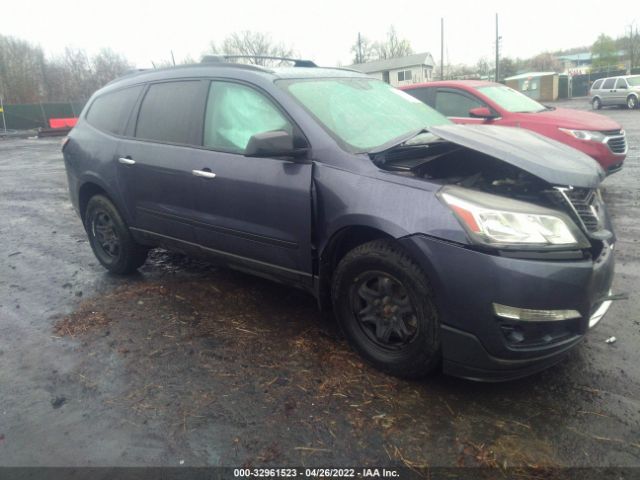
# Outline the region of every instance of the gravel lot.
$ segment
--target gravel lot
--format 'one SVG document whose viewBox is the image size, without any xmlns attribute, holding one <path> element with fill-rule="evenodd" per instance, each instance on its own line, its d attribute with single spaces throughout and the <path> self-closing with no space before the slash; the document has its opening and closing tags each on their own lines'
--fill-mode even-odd
<svg viewBox="0 0 640 480">
<path fill-rule="evenodd" d="M 481 384 L 439 376 L 416 383 L 390 378 L 364 365 L 339 337 L 332 319 L 319 315 L 312 298 L 296 290 L 157 250 L 136 277 L 122 278 L 107 274 L 93 257 L 80 222 L 69 204 L 58 139 L 15 139 L 0 141 L 0 466 L 61 466 L 170 465 L 283 466 L 387 465 L 426 466 L 640 466 L 640 226 L 640 111 L 602 110 L 626 128 L 630 149 L 624 170 L 605 180 L 605 193 L 618 235 L 615 290 L 631 293 L 630 300 L 615 303 L 604 321 L 564 363 L 528 379 L 504 384 Z M 589 109 L 585 98 L 562 103 L 572 108 Z M 604 343 L 611 335 L 618 338 L 614 344 Z"/>
</svg>

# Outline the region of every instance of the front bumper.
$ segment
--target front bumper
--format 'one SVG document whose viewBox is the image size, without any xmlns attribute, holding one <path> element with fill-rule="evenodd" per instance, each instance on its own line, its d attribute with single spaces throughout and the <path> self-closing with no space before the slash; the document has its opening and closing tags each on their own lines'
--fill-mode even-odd
<svg viewBox="0 0 640 480">
<path fill-rule="evenodd" d="M 628 149 L 626 142 L 626 133 L 620 135 L 608 136 L 604 141 L 600 142 L 579 140 L 575 139 L 566 143 L 588 155 L 596 160 L 608 174 L 614 173 L 618 171 L 622 168 Z M 612 145 L 619 145 L 621 140 L 624 144 L 624 150 L 616 149 L 616 151 L 612 151 Z"/>
<path fill-rule="evenodd" d="M 589 323 L 602 318 L 610 303 L 605 300 L 609 294 L 614 272 L 614 253 L 612 247 L 606 245 L 598 258 L 572 261 L 557 261 L 518 259 L 485 253 L 422 235 L 414 235 L 401 240 L 421 265 L 431 280 L 440 317 L 444 372 L 456 376 L 493 381 L 497 381 L 523 377 L 554 365 L 582 340 L 590 327 Z M 493 303 L 531 309 L 552 310 L 572 309 L 580 312 L 581 317 L 577 319 L 547 322 L 508 322 L 496 316 L 493 310 Z M 515 343 L 514 339 L 525 339 Z"/>
</svg>

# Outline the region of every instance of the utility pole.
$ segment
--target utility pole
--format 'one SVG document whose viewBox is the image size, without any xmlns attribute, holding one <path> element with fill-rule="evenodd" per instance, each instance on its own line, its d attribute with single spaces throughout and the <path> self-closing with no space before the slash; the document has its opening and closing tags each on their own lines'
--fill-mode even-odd
<svg viewBox="0 0 640 480">
<path fill-rule="evenodd" d="M 444 20 L 441 16 L 441 47 L 440 68 L 440 80 L 444 80 Z"/>
<path fill-rule="evenodd" d="M 626 74 L 631 74 L 631 70 L 632 70 L 637 60 L 637 56 L 640 52 L 636 44 L 638 32 L 637 34 L 637 26 L 636 31 L 634 36 L 634 29 L 635 19 L 629 26 L 628 55 L 629 53 L 629 70 Z"/>
<path fill-rule="evenodd" d="M 363 58 L 362 45 L 361 34 L 362 33 L 358 32 L 357 47 L 357 62 L 355 63 L 364 63 Z"/>
<path fill-rule="evenodd" d="M 3 99 L 1 95 L 0 98 L 0 112 L 2 113 L 3 125 L 4 133 L 6 136 L 7 132 L 6 121 L 4 111 Z"/>
<path fill-rule="evenodd" d="M 498 15 L 496 12 L 496 17 L 495 24 L 496 28 L 495 43 L 495 49 L 496 53 L 495 60 L 495 82 L 499 82 L 499 36 L 498 19 Z"/>
</svg>

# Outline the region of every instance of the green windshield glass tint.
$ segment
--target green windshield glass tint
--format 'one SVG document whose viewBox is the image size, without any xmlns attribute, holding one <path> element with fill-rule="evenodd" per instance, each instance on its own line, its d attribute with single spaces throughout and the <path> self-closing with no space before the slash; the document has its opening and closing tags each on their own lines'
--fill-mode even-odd
<svg viewBox="0 0 640 480">
<path fill-rule="evenodd" d="M 209 93 L 204 131 L 204 145 L 213 149 L 243 153 L 250 139 L 254 134 L 277 130 L 284 130 L 292 134 L 291 125 L 279 110 L 265 96 L 253 89 L 240 84 L 221 82 L 213 82 Z"/>
<path fill-rule="evenodd" d="M 539 103 L 523 94 L 515 90 L 505 86 L 489 86 L 487 87 L 479 87 L 478 90 L 506 110 L 510 112 L 525 112 L 530 113 L 545 110 L 545 107 Z"/>
<path fill-rule="evenodd" d="M 360 152 L 371 150 L 409 132 L 434 125 L 450 123 L 446 118 L 417 99 L 378 80 L 362 78 L 348 78 L 346 79 L 331 79 L 288 81 L 281 84 L 335 137 L 349 150 Z"/>
</svg>

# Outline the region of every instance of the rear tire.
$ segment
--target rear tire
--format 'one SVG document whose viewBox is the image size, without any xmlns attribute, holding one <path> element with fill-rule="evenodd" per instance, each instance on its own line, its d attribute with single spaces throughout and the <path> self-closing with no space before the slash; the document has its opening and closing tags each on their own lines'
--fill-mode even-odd
<svg viewBox="0 0 640 480">
<path fill-rule="evenodd" d="M 92 249 L 96 257 L 103 266 L 112 273 L 121 274 L 127 274 L 133 272 L 144 263 L 149 249 L 136 243 L 131 234 L 128 227 L 114 205 L 105 195 L 95 195 L 88 202 L 85 215 L 85 226 Z"/>
<path fill-rule="evenodd" d="M 638 107 L 638 99 L 634 95 L 630 95 L 627 97 L 627 101 L 626 103 L 627 109 L 632 110 Z"/>
<path fill-rule="evenodd" d="M 602 103 L 600 99 L 596 97 L 592 101 L 592 108 L 595 110 L 600 110 L 602 107 Z"/>
<path fill-rule="evenodd" d="M 377 368 L 393 375 L 408 378 L 422 377 L 432 372 L 439 366 L 441 357 L 440 342 L 440 325 L 429 282 L 425 274 L 407 254 L 390 240 L 375 240 L 355 248 L 340 261 L 335 273 L 332 286 L 332 300 L 338 321 L 346 337 L 354 349 L 369 362 Z"/>
</svg>

